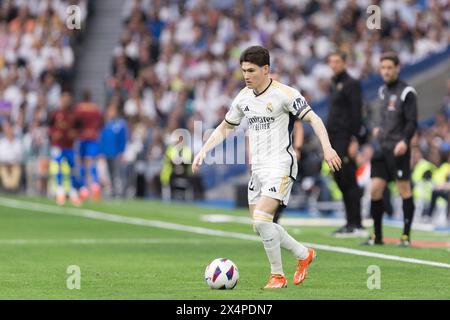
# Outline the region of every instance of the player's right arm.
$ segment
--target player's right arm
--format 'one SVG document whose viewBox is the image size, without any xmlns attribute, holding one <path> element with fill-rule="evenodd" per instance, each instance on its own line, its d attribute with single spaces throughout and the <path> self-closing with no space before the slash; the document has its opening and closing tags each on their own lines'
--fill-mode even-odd
<svg viewBox="0 0 450 320">
<path fill-rule="evenodd" d="M 243 89 L 234 100 L 230 108 L 221 124 L 216 128 L 203 146 L 200 151 L 195 157 L 192 165 L 192 169 L 193 173 L 198 172 L 200 166 L 205 158 L 207 153 L 219 144 L 228 137 L 235 127 L 239 125 L 243 117 L 245 116 L 239 104 L 239 99 L 241 94 L 244 90 Z"/>
<path fill-rule="evenodd" d="M 199 168 L 203 161 L 209 151 L 213 149 L 224 140 L 228 137 L 228 136 L 233 130 L 235 126 L 230 124 L 224 120 L 213 132 L 201 149 L 199 153 L 195 157 L 192 165 L 192 169 L 193 173 L 198 172 Z"/>
</svg>

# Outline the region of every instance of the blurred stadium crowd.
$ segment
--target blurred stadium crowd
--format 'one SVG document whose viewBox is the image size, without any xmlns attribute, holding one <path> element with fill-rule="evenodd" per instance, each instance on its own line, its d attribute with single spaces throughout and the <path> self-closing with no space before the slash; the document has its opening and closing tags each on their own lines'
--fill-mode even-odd
<svg viewBox="0 0 450 320">
<path fill-rule="evenodd" d="M 0 2 L 0 118 L 2 126 L 2 134 L 0 142 L 0 179 L 2 188 L 8 190 L 17 190 L 19 184 L 24 189 L 41 191 L 46 189 L 48 175 L 50 149 L 48 135 L 48 115 L 59 107 L 61 92 L 72 88 L 75 54 L 74 50 L 82 35 L 73 33 L 66 28 L 67 7 L 73 4 L 81 7 L 81 20 L 86 23 L 88 0 L 52 0 L 48 1 L 26 0 L 8 0 Z"/>
<path fill-rule="evenodd" d="M 170 184 L 173 175 L 190 176 L 188 166 L 179 169 L 172 162 L 173 157 L 191 158 L 198 150 L 185 146 L 180 155 L 174 152 L 170 135 L 176 128 L 186 128 L 194 134 L 194 121 L 202 121 L 204 130 L 211 128 L 223 119 L 233 97 L 243 85 L 238 60 L 241 51 L 250 45 L 259 44 L 268 48 L 272 56 L 272 69 L 282 82 L 298 88 L 311 103 L 326 99 L 332 74 L 325 62 L 327 54 L 337 48 L 347 52 L 349 73 L 362 80 L 376 74 L 380 53 L 389 50 L 399 51 L 402 64 L 413 64 L 432 54 L 446 49 L 450 42 L 450 6 L 448 1 L 360 1 L 234 0 L 188 1 L 134 0 L 124 2 L 122 35 L 112 54 L 110 75 L 105 83 L 107 104 L 99 109 L 116 111 L 105 122 L 115 117 L 127 122 L 127 140 L 123 151 L 103 158 L 116 158 L 119 164 L 114 175 L 103 159 L 98 163 L 101 182 L 107 194 L 164 196 L 164 187 Z M 75 57 L 74 48 L 80 39 L 64 27 L 66 7 L 71 4 L 82 5 L 83 23 L 87 18 L 88 0 L 58 0 L 36 1 L 9 0 L 0 2 L 0 116 L 2 120 L 2 136 L 0 140 L 0 177 L 2 188 L 8 190 L 25 190 L 30 193 L 47 193 L 48 183 L 51 179 L 50 150 L 47 132 L 47 116 L 58 107 L 61 91 L 72 89 L 72 75 Z M 426 198 L 431 201 L 432 191 L 445 182 L 450 170 L 441 168 L 449 162 L 450 146 L 450 79 L 447 96 L 443 98 L 442 109 L 431 126 L 422 128 L 414 142 L 416 165 L 422 158 L 431 164 L 416 181 L 431 181 Z M 366 26 L 366 8 L 372 4 L 379 4 L 383 13 L 380 31 L 368 30 Z M 360 157 L 361 171 L 370 163 L 371 150 L 369 145 L 361 147 Z M 303 149 L 305 153 L 318 153 L 315 143 L 307 137 Z M 195 184 L 196 198 L 202 198 L 201 180 L 191 177 L 187 183 Z M 317 170 L 302 174 L 326 177 L 319 164 Z M 326 198 L 335 199 L 340 196 L 330 189 Z M 201 134 L 193 139 L 202 140 Z"/>
</svg>

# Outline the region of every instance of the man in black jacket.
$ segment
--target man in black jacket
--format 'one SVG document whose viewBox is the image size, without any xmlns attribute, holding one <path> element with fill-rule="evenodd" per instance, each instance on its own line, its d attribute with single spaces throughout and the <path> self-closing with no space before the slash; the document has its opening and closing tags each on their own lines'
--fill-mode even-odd
<svg viewBox="0 0 450 320">
<path fill-rule="evenodd" d="M 371 214 L 374 221 L 374 229 L 375 233 L 364 245 L 383 244 L 382 229 L 383 202 L 382 198 L 387 182 L 395 180 L 403 201 L 404 227 L 400 242 L 400 246 L 410 246 L 410 232 L 415 208 L 412 196 L 411 179 L 411 163 L 410 142 L 417 129 L 417 94 L 414 88 L 403 81 L 399 79 L 400 63 L 398 56 L 394 53 L 384 53 L 380 59 L 380 73 L 385 84 L 379 88 L 380 112 L 379 124 L 374 129 L 373 134 L 377 141 L 377 146 L 372 160 L 371 187 Z"/>
<path fill-rule="evenodd" d="M 361 202 L 362 192 L 358 185 L 356 178 L 356 174 L 357 166 L 355 161 L 358 148 L 358 140 L 359 134 L 362 124 L 362 98 L 361 89 L 359 81 L 351 77 L 346 70 L 346 53 L 338 51 L 331 53 L 328 57 L 328 63 L 334 74 L 331 84 L 330 105 L 327 127 L 332 145 L 340 156 L 343 162 L 342 169 L 334 174 L 335 180 L 342 193 L 345 206 L 347 224 L 332 234 L 337 237 L 367 236 L 366 230 L 362 227 L 361 218 Z"/>
</svg>

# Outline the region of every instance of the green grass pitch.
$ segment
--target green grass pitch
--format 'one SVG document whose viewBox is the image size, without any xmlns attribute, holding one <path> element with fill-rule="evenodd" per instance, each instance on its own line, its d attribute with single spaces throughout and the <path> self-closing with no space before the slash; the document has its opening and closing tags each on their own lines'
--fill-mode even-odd
<svg viewBox="0 0 450 320">
<path fill-rule="evenodd" d="M 47 199 L 19 197 L 10 198 L 33 207 L 33 203 L 48 205 L 55 213 L 41 212 L 37 209 L 15 208 L 3 204 L 3 195 L 0 199 L 0 299 L 269 299 L 450 299 L 450 269 L 328 251 L 318 250 L 318 259 L 311 265 L 308 277 L 302 286 L 295 286 L 291 283 L 296 261 L 288 252 L 283 252 L 284 269 L 288 279 L 288 288 L 279 290 L 262 290 L 269 275 L 269 266 L 261 242 L 202 234 L 181 230 L 174 230 L 102 220 L 64 214 L 69 206 L 59 208 Z M 246 210 L 215 209 L 182 204 L 166 204 L 158 202 L 129 200 L 123 201 L 109 200 L 96 204 L 88 203 L 78 210 L 88 209 L 126 217 L 132 217 L 253 235 L 251 226 L 232 222 L 226 223 L 202 222 L 201 217 L 206 214 L 221 214 L 247 216 Z M 358 239 L 336 239 L 329 236 L 334 228 L 326 227 L 287 228 L 299 241 L 350 248 L 430 261 L 450 263 L 450 248 L 399 248 L 392 244 L 381 247 L 361 247 Z M 209 262 L 218 257 L 225 257 L 234 261 L 239 268 L 240 279 L 236 289 L 227 291 L 210 290 L 203 278 L 204 269 Z M 67 268 L 71 265 L 78 265 L 81 271 L 81 289 L 69 290 L 66 283 L 68 277 Z M 378 266 L 381 271 L 381 289 L 369 290 L 367 284 L 368 277 L 367 268 L 372 265 Z M 414 240 L 448 241 L 450 237 L 447 233 L 413 232 Z M 398 237 L 401 230 L 393 228 L 385 228 L 385 236 Z"/>
</svg>

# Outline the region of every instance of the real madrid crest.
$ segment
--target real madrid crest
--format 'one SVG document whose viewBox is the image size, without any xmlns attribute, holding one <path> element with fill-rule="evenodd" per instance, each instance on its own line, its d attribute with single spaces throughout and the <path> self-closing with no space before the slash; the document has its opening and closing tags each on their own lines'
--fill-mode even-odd
<svg viewBox="0 0 450 320">
<path fill-rule="evenodd" d="M 272 103 L 269 102 L 266 106 L 266 110 L 270 112 L 273 112 L 273 107 Z"/>
</svg>

